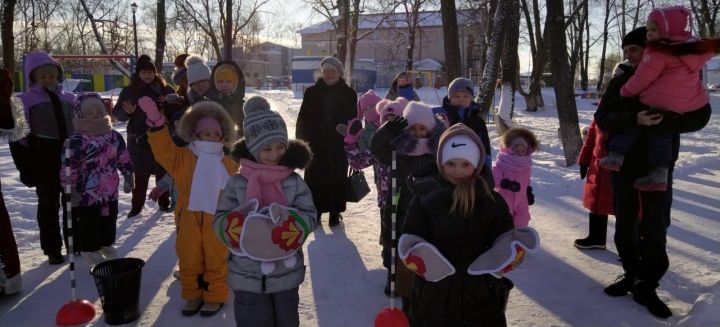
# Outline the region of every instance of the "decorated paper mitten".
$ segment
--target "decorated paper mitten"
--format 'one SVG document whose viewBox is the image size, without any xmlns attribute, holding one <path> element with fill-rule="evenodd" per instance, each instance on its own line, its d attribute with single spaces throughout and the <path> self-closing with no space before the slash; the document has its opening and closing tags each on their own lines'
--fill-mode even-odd
<svg viewBox="0 0 720 327">
<path fill-rule="evenodd" d="M 467 270 L 468 274 L 472 275 L 491 274 L 496 277 L 500 278 L 503 274 L 513 270 L 523 261 L 526 252 L 534 252 L 539 246 L 539 237 L 537 231 L 529 227 L 524 227 L 510 230 L 504 233 L 497 238 L 492 247 L 471 263 Z"/>
<path fill-rule="evenodd" d="M 420 237 L 410 234 L 403 234 L 398 241 L 398 253 L 400 258 L 405 266 L 426 280 L 432 282 L 436 282 L 455 273 L 455 269 L 451 263 L 441 254 L 437 248 Z"/>
<path fill-rule="evenodd" d="M 258 212 L 249 216 L 245 221 L 244 227 L 244 231 L 240 238 L 240 246 L 243 252 L 249 257 L 255 260 L 264 261 L 277 261 L 286 259 L 293 256 L 302 245 L 308 236 L 310 231 L 309 227 L 305 220 L 299 215 L 296 209 L 273 203 L 268 207 L 269 211 L 265 214 L 262 209 Z"/>
<path fill-rule="evenodd" d="M 159 111 L 156 103 L 150 97 L 145 96 L 138 99 L 138 105 L 142 111 L 146 114 L 147 118 L 146 120 L 146 124 L 151 127 L 159 127 L 163 125 L 165 121 L 164 116 Z"/>
<path fill-rule="evenodd" d="M 240 240 L 244 227 L 246 219 L 249 215 L 254 214 L 258 209 L 259 203 L 256 199 L 252 199 L 232 210 L 216 218 L 214 222 L 214 229 L 218 237 L 229 249 L 234 254 L 244 256 L 240 246 Z"/>
</svg>

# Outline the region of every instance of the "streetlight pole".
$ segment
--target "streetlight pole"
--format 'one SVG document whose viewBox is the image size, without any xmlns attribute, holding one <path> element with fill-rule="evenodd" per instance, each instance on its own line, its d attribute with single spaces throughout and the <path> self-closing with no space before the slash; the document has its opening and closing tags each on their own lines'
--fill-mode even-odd
<svg viewBox="0 0 720 327">
<path fill-rule="evenodd" d="M 137 8 L 138 8 L 137 4 L 133 2 L 131 5 L 131 7 L 133 18 L 133 22 L 134 42 L 135 55 L 136 61 L 138 58 L 138 50 L 137 31 L 136 16 Z"/>
</svg>

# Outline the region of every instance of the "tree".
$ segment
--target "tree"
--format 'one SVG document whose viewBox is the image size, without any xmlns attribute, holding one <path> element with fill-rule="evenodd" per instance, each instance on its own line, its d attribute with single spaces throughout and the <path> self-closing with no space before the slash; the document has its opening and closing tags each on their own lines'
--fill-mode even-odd
<svg viewBox="0 0 720 327">
<path fill-rule="evenodd" d="M 519 9 L 518 0 L 504 0 L 506 8 L 504 26 L 505 33 L 502 58 L 502 81 L 501 94 L 498 113 L 495 121 L 498 134 L 500 135 L 513 126 L 512 121 L 514 106 L 514 101 L 519 72 L 518 42 L 519 38 Z"/>
<path fill-rule="evenodd" d="M 462 75 L 461 68 L 461 60 L 459 39 L 456 8 L 454 0 L 440 0 L 440 8 L 443 26 L 443 35 L 445 59 L 446 77 L 448 82 Z"/>
<path fill-rule="evenodd" d="M 605 73 L 605 59 L 607 46 L 609 25 L 611 21 L 610 16 L 611 9 L 615 2 L 616 1 L 606 0 L 605 10 L 602 39 L 603 38 L 601 55 L 600 62 L 600 66 L 597 85 L 596 87 L 597 91 L 602 89 L 603 81 Z"/>
<path fill-rule="evenodd" d="M 83 8 L 91 25 L 94 34 L 101 49 L 103 54 L 111 54 L 105 45 L 101 36 L 98 28 L 97 23 L 93 17 L 93 15 L 87 5 L 86 0 L 79 0 L 79 1 Z M 115 60 L 110 60 L 113 65 L 120 71 L 127 76 L 132 76 L 129 70 L 121 64 Z"/>
<path fill-rule="evenodd" d="M 11 72 L 15 72 L 15 56 L 14 49 L 15 45 L 13 33 L 14 19 L 14 13 L 16 0 L 4 0 L 0 9 L 2 10 L 1 17 L 2 21 L 0 23 L 0 39 L 2 40 L 3 48 L 2 59 L 3 57 L 3 67 Z"/>
<path fill-rule="evenodd" d="M 402 2 L 404 8 L 407 26 L 407 46 L 406 69 L 409 71 L 413 69 L 414 53 L 416 37 L 419 31 L 420 15 L 420 9 L 427 0 L 409 0 Z"/>
<path fill-rule="evenodd" d="M 524 97 L 526 104 L 526 111 L 535 112 L 540 108 L 544 107 L 544 102 L 541 91 L 542 79 L 543 72 L 546 65 L 548 50 L 545 44 L 545 32 L 541 28 L 541 20 L 538 0 L 533 0 L 532 5 L 533 14 L 531 19 L 530 9 L 526 0 L 521 0 L 521 9 L 525 18 L 529 35 L 530 46 L 532 61 L 532 69 L 530 79 L 530 83 L 528 92 L 519 87 L 520 94 Z"/>
<path fill-rule="evenodd" d="M 562 0 L 547 0 L 547 7 L 546 29 L 551 55 L 551 67 L 554 84 L 555 95 L 560 126 L 559 131 L 559 136 L 562 144 L 567 166 L 575 165 L 582 143 L 579 127 L 578 117 L 568 58 L 565 29 L 564 9 Z"/>
<path fill-rule="evenodd" d="M 690 0 L 690 3 L 694 18 L 696 18 L 699 35 L 705 37 L 715 37 L 717 34 L 718 12 L 720 11 L 720 0 Z"/>
<path fill-rule="evenodd" d="M 155 66 L 157 71 L 161 72 L 163 67 L 163 61 L 166 44 L 166 21 L 165 0 L 157 0 L 156 28 L 155 61 Z"/>
<path fill-rule="evenodd" d="M 480 115 L 486 118 L 490 110 L 495 92 L 498 72 L 504 44 L 507 22 L 508 17 L 512 6 L 512 1 L 501 1 L 498 5 L 493 19 L 492 36 L 490 40 L 487 58 L 483 73 L 483 77 L 479 84 L 479 90 L 476 99 L 480 107 Z"/>
</svg>

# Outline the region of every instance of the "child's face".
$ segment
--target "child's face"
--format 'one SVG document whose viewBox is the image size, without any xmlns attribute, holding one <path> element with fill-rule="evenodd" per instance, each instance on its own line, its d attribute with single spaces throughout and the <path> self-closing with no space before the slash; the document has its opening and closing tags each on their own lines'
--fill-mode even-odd
<svg viewBox="0 0 720 327">
<path fill-rule="evenodd" d="M 387 113 L 382 119 L 381 123 L 383 123 L 383 124 L 389 121 L 393 120 L 397 117 L 399 117 L 396 114 L 392 113 Z"/>
<path fill-rule="evenodd" d="M 156 75 L 155 71 L 151 70 L 142 70 L 139 72 L 139 76 L 140 80 L 146 84 L 150 84 L 151 83 L 155 80 L 156 76 Z"/>
<path fill-rule="evenodd" d="M 34 70 L 32 74 L 35 82 L 38 86 L 45 88 L 52 85 L 56 84 L 58 81 L 58 73 L 57 69 L 53 67 L 54 68 L 45 68 Z"/>
<path fill-rule="evenodd" d="M 89 119 L 99 119 L 103 117 L 104 115 L 104 109 L 95 107 L 91 107 L 84 110 L 84 116 Z"/>
<path fill-rule="evenodd" d="M 208 80 L 201 80 L 203 81 L 198 81 L 190 85 L 190 88 L 196 93 L 201 96 L 206 94 L 209 90 L 211 86 L 210 81 Z"/>
<path fill-rule="evenodd" d="M 456 185 L 470 177 L 474 174 L 475 168 L 470 162 L 464 159 L 459 158 L 455 158 L 449 160 L 442 165 L 443 174 L 448 181 L 453 184 Z"/>
<path fill-rule="evenodd" d="M 287 148 L 285 144 L 278 142 L 276 142 L 271 144 L 264 146 L 260 151 L 258 155 L 258 159 L 261 164 L 275 166 L 273 165 L 278 165 L 280 161 L 283 157 L 287 150 Z"/>
<path fill-rule="evenodd" d="M 197 136 L 200 141 L 217 142 L 219 143 L 223 141 L 223 138 L 221 133 L 216 130 L 210 129 L 205 129 L 196 134 L 198 135 Z"/>
<path fill-rule="evenodd" d="M 651 20 L 647 20 L 646 25 L 646 29 L 647 33 L 646 36 L 647 41 L 656 41 L 660 39 L 660 36 L 657 24 L 653 21 Z"/>
<path fill-rule="evenodd" d="M 462 91 L 460 92 L 456 92 L 449 96 L 450 104 L 459 108 L 464 108 L 469 107 L 472 101 L 472 96 L 467 92 Z"/>
<path fill-rule="evenodd" d="M 527 155 L 528 146 L 526 144 L 522 143 L 517 143 L 512 146 L 512 150 L 515 155 L 519 156 L 523 156 Z"/>
<path fill-rule="evenodd" d="M 412 135 L 417 138 L 425 138 L 429 137 L 430 132 L 429 131 L 424 125 L 420 124 L 414 124 L 408 128 L 408 132 Z"/>
<path fill-rule="evenodd" d="M 217 90 L 225 94 L 229 94 L 233 92 L 235 90 L 236 84 L 234 81 L 232 81 L 225 79 L 219 79 L 221 80 L 217 80 L 216 84 Z"/>
<path fill-rule="evenodd" d="M 397 79 L 397 83 L 399 87 L 404 87 L 411 83 L 409 81 L 409 80 L 407 76 L 402 76 Z"/>
</svg>

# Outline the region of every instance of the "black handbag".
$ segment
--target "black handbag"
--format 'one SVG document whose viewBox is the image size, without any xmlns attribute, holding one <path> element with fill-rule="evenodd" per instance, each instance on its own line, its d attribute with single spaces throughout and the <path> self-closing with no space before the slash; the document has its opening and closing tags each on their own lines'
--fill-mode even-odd
<svg viewBox="0 0 720 327">
<path fill-rule="evenodd" d="M 358 202 L 364 198 L 370 191 L 370 188 L 366 180 L 365 176 L 363 172 L 359 170 L 355 170 L 351 168 L 348 174 L 348 202 Z"/>
</svg>

